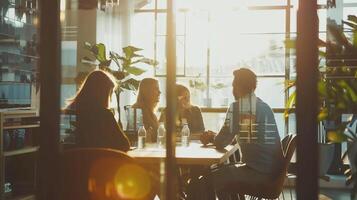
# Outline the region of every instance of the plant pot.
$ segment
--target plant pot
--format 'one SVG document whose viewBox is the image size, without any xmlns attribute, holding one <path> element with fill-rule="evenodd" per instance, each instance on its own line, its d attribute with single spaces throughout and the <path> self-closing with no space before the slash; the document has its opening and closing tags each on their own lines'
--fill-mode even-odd
<svg viewBox="0 0 357 200">
<path fill-rule="evenodd" d="M 335 144 L 333 143 L 319 143 L 319 176 L 325 176 L 332 162 L 334 154 L 335 146 Z"/>
</svg>

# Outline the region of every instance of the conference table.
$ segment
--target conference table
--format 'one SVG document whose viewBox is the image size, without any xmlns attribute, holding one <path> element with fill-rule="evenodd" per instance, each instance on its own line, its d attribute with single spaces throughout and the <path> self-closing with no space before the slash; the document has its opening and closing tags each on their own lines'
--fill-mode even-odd
<svg viewBox="0 0 357 200">
<path fill-rule="evenodd" d="M 182 165 L 202 165 L 209 166 L 213 164 L 220 164 L 226 162 L 234 153 L 238 148 L 238 145 L 229 145 L 225 148 L 220 150 L 217 149 L 212 145 L 203 146 L 199 141 L 191 141 L 188 147 L 182 146 L 176 146 L 176 160 L 177 164 Z M 136 158 L 139 163 L 146 164 L 152 164 L 159 163 L 165 159 L 166 155 L 166 148 L 158 147 L 157 144 L 146 144 L 145 148 L 140 149 L 136 148 L 131 150 L 127 152 L 129 156 Z"/>
</svg>

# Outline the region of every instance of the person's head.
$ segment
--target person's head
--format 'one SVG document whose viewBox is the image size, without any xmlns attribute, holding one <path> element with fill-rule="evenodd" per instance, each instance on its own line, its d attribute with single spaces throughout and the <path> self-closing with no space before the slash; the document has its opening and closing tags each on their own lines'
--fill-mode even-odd
<svg viewBox="0 0 357 200">
<path fill-rule="evenodd" d="M 236 100 L 237 99 L 243 97 L 255 91 L 257 83 L 257 78 L 255 73 L 249 69 L 245 68 L 241 68 L 233 72 L 234 78 L 232 85 L 233 87 L 233 94 Z"/>
<path fill-rule="evenodd" d="M 139 89 L 136 104 L 140 106 L 146 106 L 151 109 L 154 110 L 158 103 L 160 99 L 160 96 L 161 92 L 159 87 L 159 83 L 156 79 L 150 78 L 144 78 L 140 83 L 139 85 Z"/>
<path fill-rule="evenodd" d="M 83 108 L 89 108 L 96 107 L 108 108 L 111 95 L 113 91 L 116 87 L 116 82 L 114 77 L 110 74 L 104 71 L 100 70 L 95 70 L 88 75 L 85 79 L 74 98 L 69 100 L 69 107 L 73 106 Z"/>
<path fill-rule="evenodd" d="M 182 85 L 178 84 L 177 83 L 176 88 L 177 102 L 178 108 L 187 109 L 191 107 L 190 97 L 190 93 L 188 88 Z"/>
</svg>

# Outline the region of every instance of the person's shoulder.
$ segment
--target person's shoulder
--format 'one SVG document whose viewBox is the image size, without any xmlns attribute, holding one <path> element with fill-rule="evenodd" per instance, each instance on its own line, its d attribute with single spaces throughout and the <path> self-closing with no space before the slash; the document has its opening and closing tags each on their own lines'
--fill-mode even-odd
<svg viewBox="0 0 357 200">
<path fill-rule="evenodd" d="M 201 110 L 199 106 L 193 105 L 192 105 L 190 109 L 192 110 L 190 111 L 197 112 L 201 112 Z"/>
<path fill-rule="evenodd" d="M 259 107 L 260 106 L 266 106 L 270 107 L 267 103 L 262 100 L 262 99 L 258 97 L 256 98 L 257 100 L 256 101 Z"/>
<path fill-rule="evenodd" d="M 272 110 L 270 106 L 268 104 L 258 97 L 257 98 L 257 109 L 259 110 L 263 110 L 267 112 L 272 112 Z"/>
</svg>

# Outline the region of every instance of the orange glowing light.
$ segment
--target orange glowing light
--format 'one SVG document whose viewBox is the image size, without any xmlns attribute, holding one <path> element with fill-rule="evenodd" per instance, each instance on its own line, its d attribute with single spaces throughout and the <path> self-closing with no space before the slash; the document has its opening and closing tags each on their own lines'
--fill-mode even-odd
<svg viewBox="0 0 357 200">
<path fill-rule="evenodd" d="M 143 198 L 149 194 L 151 190 L 151 181 L 149 175 L 144 168 L 141 167 L 137 165 L 129 164 L 123 166 L 119 169 L 115 178 L 116 191 L 118 195 L 122 198 L 135 199 L 139 199 Z"/>
</svg>

